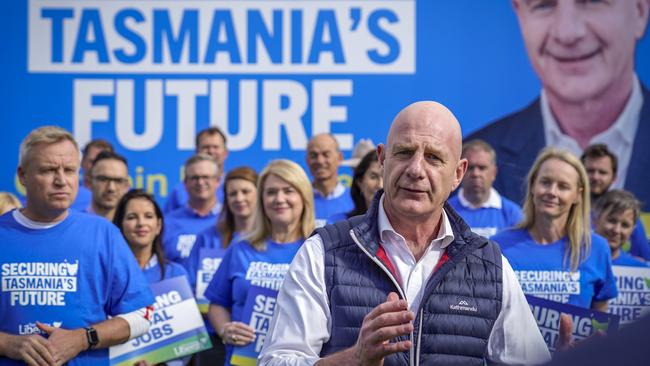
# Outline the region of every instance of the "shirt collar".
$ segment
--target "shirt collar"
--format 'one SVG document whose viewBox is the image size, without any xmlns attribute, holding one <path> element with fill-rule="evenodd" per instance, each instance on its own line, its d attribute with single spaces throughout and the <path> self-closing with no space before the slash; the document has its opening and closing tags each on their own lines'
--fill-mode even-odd
<svg viewBox="0 0 650 366">
<path fill-rule="evenodd" d="M 345 186 L 343 186 L 341 182 L 338 182 L 334 189 L 329 195 L 325 196 L 323 193 L 316 189 L 313 189 L 314 195 L 317 196 L 323 197 L 329 200 L 330 199 L 334 199 L 339 197 L 345 193 Z"/>
<path fill-rule="evenodd" d="M 458 195 L 459 201 L 462 206 L 466 208 L 476 209 L 481 208 L 489 208 L 502 209 L 502 201 L 501 197 L 497 191 L 491 186 L 489 195 L 487 200 L 481 204 L 477 206 L 474 205 L 465 198 L 463 188 L 460 188 Z"/>
<path fill-rule="evenodd" d="M 383 205 L 385 194 L 383 194 L 379 201 L 378 214 L 378 225 L 381 241 L 384 243 L 389 242 L 386 237 L 389 235 L 399 238 L 398 242 L 402 243 L 406 246 L 406 241 L 402 235 L 394 230 L 385 212 Z M 446 248 L 454 239 L 454 234 L 448 217 L 444 209 L 442 211 L 442 221 L 436 237 L 431 242 L 429 248 L 433 247 L 434 244 L 440 243 L 440 248 Z"/>
<path fill-rule="evenodd" d="M 30 229 L 34 229 L 38 230 L 47 229 L 54 227 L 65 221 L 65 219 L 55 222 L 41 222 L 35 221 L 30 219 L 22 213 L 20 209 L 14 209 L 12 212 L 12 217 L 21 225 Z M 69 210 L 68 213 L 69 216 Z"/>
<path fill-rule="evenodd" d="M 222 205 L 218 200 L 210 211 L 209 215 L 215 216 L 219 214 L 222 209 Z M 190 212 L 197 216 L 201 217 L 208 216 L 206 215 L 202 216 L 197 213 L 197 211 L 192 208 L 188 203 L 186 207 Z"/>
<path fill-rule="evenodd" d="M 590 143 L 603 142 L 623 141 L 630 146 L 633 144 L 636 131 L 643 102 L 643 96 L 641 90 L 640 83 L 635 73 L 632 88 L 632 92 L 626 104 L 624 109 L 613 124 L 608 129 L 593 137 Z M 550 108 L 545 90 L 542 90 L 540 100 L 541 109 L 543 121 L 545 137 L 548 145 L 559 145 L 566 146 L 572 143 L 576 146 L 570 149 L 579 156 L 581 153 L 581 149 L 573 139 L 562 132 Z"/>
<path fill-rule="evenodd" d="M 156 255 L 152 255 L 148 263 L 145 265 L 144 270 L 147 270 L 156 267 L 158 264 L 158 259 Z"/>
</svg>

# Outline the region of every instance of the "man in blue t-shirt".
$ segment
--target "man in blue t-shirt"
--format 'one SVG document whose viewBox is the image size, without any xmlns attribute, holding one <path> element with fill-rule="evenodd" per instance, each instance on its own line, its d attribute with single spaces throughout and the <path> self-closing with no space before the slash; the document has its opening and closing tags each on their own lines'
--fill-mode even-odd
<svg viewBox="0 0 650 366">
<path fill-rule="evenodd" d="M 338 175 L 338 168 L 343 159 L 338 143 L 334 136 L 328 133 L 321 133 L 312 137 L 308 144 L 306 161 L 313 179 L 312 184 L 314 195 L 315 217 L 316 227 L 324 226 L 330 217 L 338 214 L 350 212 L 354 207 L 354 204 L 350 195 L 349 189 L 344 186 L 339 182 Z"/>
<path fill-rule="evenodd" d="M 116 227 L 106 220 L 69 209 L 76 196 L 79 182 L 79 150 L 71 134 L 59 127 L 45 126 L 32 131 L 20 145 L 18 176 L 26 191 L 26 204 L 24 209 L 14 210 L 0 217 L 0 280 L 2 287 L 0 294 L 0 365 L 33 364 L 108 365 L 108 347 L 144 334 L 149 329 L 154 300 L 146 281 L 125 241 Z"/>
<path fill-rule="evenodd" d="M 103 217 L 110 221 L 112 221 L 119 202 L 123 195 L 127 193 L 130 187 L 130 183 L 128 175 L 128 168 L 126 159 L 122 156 L 113 152 L 103 151 L 95 158 L 89 176 L 92 193 L 92 203 L 84 210 L 88 213 L 96 214 Z"/>
<path fill-rule="evenodd" d="M 228 155 L 227 143 L 227 139 L 224 133 L 217 126 L 212 126 L 199 132 L 196 136 L 195 147 L 196 145 L 196 154 L 201 153 L 206 154 L 214 158 L 217 162 L 219 166 L 220 178 L 220 187 L 222 182 L 225 161 Z M 175 186 L 170 193 L 164 207 L 164 212 L 168 213 L 187 205 L 189 197 L 184 180 Z M 217 188 L 216 192 L 218 200 L 223 202 L 224 198 L 222 190 Z"/>
<path fill-rule="evenodd" d="M 482 140 L 475 139 L 465 143 L 462 149 L 462 157 L 468 160 L 468 169 L 464 177 L 458 194 L 451 198 L 448 202 L 468 224 L 474 232 L 488 238 L 503 229 L 516 225 L 522 218 L 521 208 L 515 203 L 503 197 L 492 187 L 497 174 L 496 153 L 490 145 Z"/>
<path fill-rule="evenodd" d="M 581 157 L 581 160 L 589 177 L 592 209 L 597 205 L 597 201 L 601 198 L 612 188 L 616 188 L 616 183 L 618 167 L 618 157 L 604 144 L 594 144 L 587 147 Z M 630 238 L 630 244 L 629 253 L 634 256 L 640 257 L 646 260 L 650 260 L 650 245 L 642 221 L 638 218 L 636 222 L 634 230 Z"/>
<path fill-rule="evenodd" d="M 221 205 L 215 193 L 218 187 L 220 174 L 220 169 L 216 160 L 209 155 L 200 153 L 190 157 L 185 163 L 185 187 L 190 196 L 187 204 L 169 213 L 165 218 L 165 228 L 163 236 L 163 246 L 167 259 L 183 264 L 186 268 L 186 261 L 196 240 L 197 234 L 209 227 L 216 224 L 216 220 L 221 210 Z"/>
<path fill-rule="evenodd" d="M 92 193 L 90 189 L 90 171 L 93 163 L 98 154 L 104 151 L 110 152 L 114 152 L 114 149 L 111 143 L 103 139 L 93 139 L 85 145 L 82 151 L 81 168 L 81 178 L 77 195 L 71 206 L 71 208 L 81 211 L 86 210 L 91 203 L 92 197 Z"/>
</svg>

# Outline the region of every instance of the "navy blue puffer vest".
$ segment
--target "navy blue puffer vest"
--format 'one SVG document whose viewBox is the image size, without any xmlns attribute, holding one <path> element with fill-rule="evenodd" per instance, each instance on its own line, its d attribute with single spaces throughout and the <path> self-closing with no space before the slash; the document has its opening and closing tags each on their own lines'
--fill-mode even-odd
<svg viewBox="0 0 650 366">
<path fill-rule="evenodd" d="M 449 205 L 444 206 L 450 220 L 455 239 L 446 249 L 449 259 L 435 271 L 428 281 L 420 308 L 416 311 L 413 336 L 404 336 L 397 340 L 406 340 L 412 337 L 413 346 L 410 351 L 391 355 L 385 359 L 384 365 L 483 365 L 489 336 L 501 309 L 502 289 L 501 254 L 498 245 L 471 232 L 469 228 Z M 355 343 L 364 317 L 375 307 L 384 302 L 389 292 L 404 293 L 395 278 L 376 255 L 379 248 L 378 217 L 379 191 L 366 215 L 356 217 L 321 228 L 316 231 L 323 238 L 325 258 L 325 278 L 332 320 L 331 327 L 331 337 L 321 350 L 321 357 L 346 349 Z"/>
</svg>

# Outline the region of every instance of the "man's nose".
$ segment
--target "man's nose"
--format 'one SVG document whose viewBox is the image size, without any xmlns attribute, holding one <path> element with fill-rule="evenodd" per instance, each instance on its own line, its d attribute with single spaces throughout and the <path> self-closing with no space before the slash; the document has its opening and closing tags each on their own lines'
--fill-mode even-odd
<svg viewBox="0 0 650 366">
<path fill-rule="evenodd" d="M 587 28 L 581 10 L 577 8 L 578 5 L 573 1 L 558 1 L 555 9 L 549 31 L 553 40 L 564 46 L 572 46 L 583 38 L 587 32 Z"/>
<path fill-rule="evenodd" d="M 424 170 L 422 166 L 424 162 L 424 158 L 422 152 L 417 152 L 412 155 L 410 161 L 409 159 L 408 165 L 406 169 L 406 174 L 410 177 L 414 179 L 421 179 L 424 175 Z"/>
</svg>

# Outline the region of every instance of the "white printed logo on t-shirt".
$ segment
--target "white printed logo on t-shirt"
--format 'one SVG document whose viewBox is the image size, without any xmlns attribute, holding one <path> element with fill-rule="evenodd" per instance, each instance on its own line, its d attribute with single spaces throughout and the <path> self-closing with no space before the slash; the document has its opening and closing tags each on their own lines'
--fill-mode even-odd
<svg viewBox="0 0 650 366">
<path fill-rule="evenodd" d="M 2 292 L 9 292 L 10 306 L 66 306 L 65 293 L 77 291 L 77 275 L 79 268 L 79 260 L 72 263 L 66 260 L 62 262 L 25 262 L 3 263 L 1 269 Z"/>
</svg>

